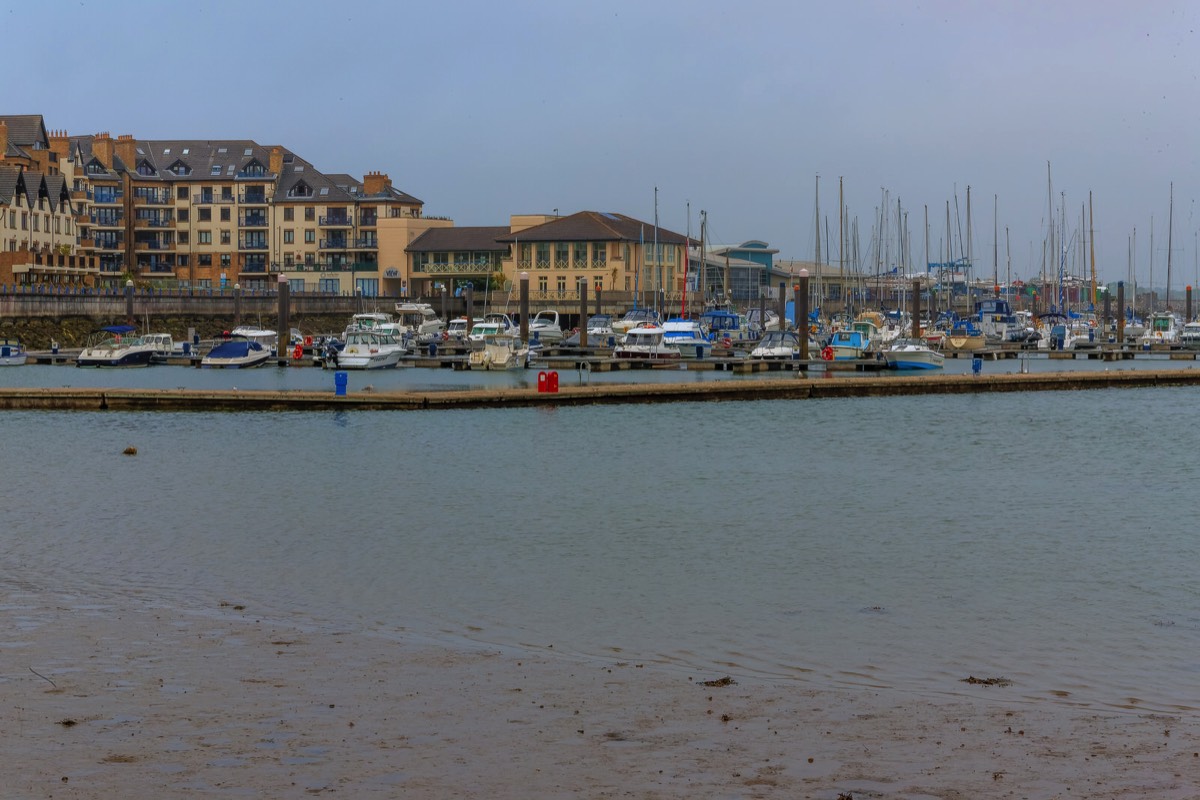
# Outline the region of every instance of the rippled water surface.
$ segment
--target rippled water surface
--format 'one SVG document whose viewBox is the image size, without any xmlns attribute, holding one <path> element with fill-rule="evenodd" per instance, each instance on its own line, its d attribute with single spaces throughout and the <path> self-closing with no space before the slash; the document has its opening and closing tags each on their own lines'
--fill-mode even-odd
<svg viewBox="0 0 1200 800">
<path fill-rule="evenodd" d="M 950 691 L 966 676 L 1010 678 L 1023 695 L 1087 704 L 1155 708 L 1200 707 L 1200 546 L 1196 529 L 1196 388 L 436 412 L 181 414 L 3 412 L 0 421 L 7 490 L 0 542 L 6 585 L 160 594 L 186 607 L 224 600 L 370 627 L 662 662 L 784 680 Z M 112 373 L 32 366 L 0 373 L 62 376 L 80 384 Z M 179 381 L 229 379 L 228 373 L 157 367 L 139 374 Z M 241 374 L 266 383 L 300 379 L 274 368 Z"/>
</svg>

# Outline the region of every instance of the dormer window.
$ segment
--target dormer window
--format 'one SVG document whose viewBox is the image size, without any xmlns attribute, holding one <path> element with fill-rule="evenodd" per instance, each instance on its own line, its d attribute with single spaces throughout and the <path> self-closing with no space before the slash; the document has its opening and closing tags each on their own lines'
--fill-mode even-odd
<svg viewBox="0 0 1200 800">
<path fill-rule="evenodd" d="M 105 174 L 108 170 L 96 159 L 92 159 L 86 166 L 86 173 L 90 175 Z"/>
<path fill-rule="evenodd" d="M 251 159 L 243 168 L 240 174 L 243 177 L 262 177 L 267 173 L 263 164 L 256 159 Z"/>
<path fill-rule="evenodd" d="M 167 169 L 172 173 L 178 176 L 186 176 L 191 174 L 191 168 L 186 163 L 181 160 L 177 160 Z"/>
<path fill-rule="evenodd" d="M 302 181 L 291 188 L 288 193 L 288 197 L 313 197 L 313 191 L 311 187 Z"/>
<path fill-rule="evenodd" d="M 151 166 L 149 162 L 145 160 L 140 160 L 137 164 L 136 170 L 139 175 L 144 176 L 153 176 L 156 174 L 156 170 Z"/>
</svg>

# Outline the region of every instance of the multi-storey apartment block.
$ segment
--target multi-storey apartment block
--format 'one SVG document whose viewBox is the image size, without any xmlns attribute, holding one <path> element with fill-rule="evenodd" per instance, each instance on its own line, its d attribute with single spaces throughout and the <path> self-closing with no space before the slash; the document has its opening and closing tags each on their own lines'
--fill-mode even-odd
<svg viewBox="0 0 1200 800">
<path fill-rule="evenodd" d="M 48 134 L 39 115 L 0 116 L 0 284 L 83 284 L 91 280 L 97 270 L 94 259 L 84 253 L 91 242 L 83 241 L 78 226 L 77 212 L 64 177 L 59 172 L 59 156 L 52 149 L 52 141 L 64 142 Z"/>
<path fill-rule="evenodd" d="M 201 288 L 237 285 L 265 288 L 285 273 L 294 290 L 359 291 L 368 296 L 380 292 L 378 219 L 396 217 L 421 218 L 421 201 L 393 188 L 387 174 L 371 172 L 361 182 L 347 175 L 329 176 L 281 146 L 262 146 L 250 140 L 141 140 L 104 133 L 70 138 L 62 163 L 74 196 L 84 204 L 82 238 L 91 242 L 100 264 L 98 281 L 115 284 L 129 278 Z"/>
</svg>

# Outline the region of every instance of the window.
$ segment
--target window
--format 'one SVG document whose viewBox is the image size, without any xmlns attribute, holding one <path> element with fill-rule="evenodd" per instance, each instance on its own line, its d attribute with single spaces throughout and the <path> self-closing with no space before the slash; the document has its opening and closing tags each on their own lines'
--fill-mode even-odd
<svg viewBox="0 0 1200 800">
<path fill-rule="evenodd" d="M 544 294 L 548 291 L 548 277 L 545 275 L 538 275 L 538 291 Z"/>
<path fill-rule="evenodd" d="M 177 218 L 179 222 L 188 222 L 190 217 L 190 213 L 189 209 L 179 209 L 177 212 Z"/>
<path fill-rule="evenodd" d="M 285 207 L 283 211 L 284 211 L 284 221 L 294 221 L 294 208 L 290 207 Z"/>
<path fill-rule="evenodd" d="M 231 237 L 229 229 L 222 229 L 220 232 L 220 241 L 222 245 L 229 245 L 231 241 Z"/>
<path fill-rule="evenodd" d="M 199 254 L 198 257 L 198 266 L 212 266 L 212 258 L 211 254 Z"/>
<path fill-rule="evenodd" d="M 306 229 L 304 233 L 304 243 L 309 244 L 315 243 L 315 230 L 311 229 Z"/>
<path fill-rule="evenodd" d="M 178 240 L 180 244 L 189 244 L 190 242 L 189 232 L 185 231 L 178 232 Z"/>
<path fill-rule="evenodd" d="M 557 290 L 561 296 L 566 290 L 566 275 L 558 275 L 556 280 L 557 286 Z"/>
<path fill-rule="evenodd" d="M 211 231 L 205 230 L 197 231 L 197 240 L 198 244 L 211 244 L 212 240 Z"/>
<path fill-rule="evenodd" d="M 314 221 L 315 217 L 315 210 L 312 206 L 304 208 L 304 221 Z"/>
<path fill-rule="evenodd" d="M 187 200 L 188 196 L 188 186 L 178 186 L 177 189 L 177 193 L 176 195 L 178 200 Z"/>
<path fill-rule="evenodd" d="M 220 255 L 220 266 L 223 268 L 228 268 L 231 264 L 231 257 L 229 253 L 225 253 Z"/>
<path fill-rule="evenodd" d="M 215 176 L 219 176 L 221 173 L 221 165 L 212 165 L 210 175 Z"/>
<path fill-rule="evenodd" d="M 288 229 L 283 231 L 283 242 L 286 244 L 290 244 L 294 243 L 294 230 Z"/>
<path fill-rule="evenodd" d="M 220 210 L 220 221 L 230 221 L 231 217 L 230 214 L 231 210 L 227 207 L 222 207 Z"/>
<path fill-rule="evenodd" d="M 603 275 L 595 275 L 592 282 L 595 291 L 599 292 L 603 290 L 603 283 L 604 279 Z"/>
<path fill-rule="evenodd" d="M 190 262 L 190 256 L 186 254 L 182 254 L 177 256 L 177 262 L 178 266 L 183 267 L 188 267 Z"/>
<path fill-rule="evenodd" d="M 207 208 L 201 208 L 198 212 L 198 221 L 206 222 L 211 220 L 211 209 Z"/>
<path fill-rule="evenodd" d="M 564 269 L 569 265 L 569 243 L 565 242 L 557 242 L 554 247 L 555 251 L 555 268 Z"/>
</svg>

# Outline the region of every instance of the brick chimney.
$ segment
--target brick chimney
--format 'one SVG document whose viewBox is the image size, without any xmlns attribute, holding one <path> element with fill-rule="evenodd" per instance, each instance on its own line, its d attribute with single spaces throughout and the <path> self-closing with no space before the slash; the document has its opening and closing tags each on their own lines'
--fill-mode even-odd
<svg viewBox="0 0 1200 800">
<path fill-rule="evenodd" d="M 0 162 L 4 162 L 8 144 L 8 130 L 6 122 L 0 120 Z"/>
<path fill-rule="evenodd" d="M 283 156 L 282 147 L 275 146 L 271 149 L 269 161 L 269 171 L 273 174 L 277 176 L 281 175 L 283 170 Z"/>
<path fill-rule="evenodd" d="M 70 151 L 69 136 L 65 130 L 50 131 L 48 138 L 50 151 L 54 153 L 55 158 L 60 159 L 68 158 Z"/>
<path fill-rule="evenodd" d="M 136 166 L 136 141 L 132 135 L 125 134 L 118 136 L 115 145 L 115 153 L 121 160 L 126 170 L 134 170 Z"/>
<path fill-rule="evenodd" d="M 381 173 L 377 171 L 368 172 L 364 177 L 364 193 L 368 196 L 372 196 L 380 194 L 384 192 L 391 187 L 391 182 L 387 174 Z"/>
<path fill-rule="evenodd" d="M 107 169 L 113 169 L 113 149 L 114 143 L 108 132 L 103 132 L 95 135 L 92 144 L 92 152 L 94 157 Z"/>
</svg>

